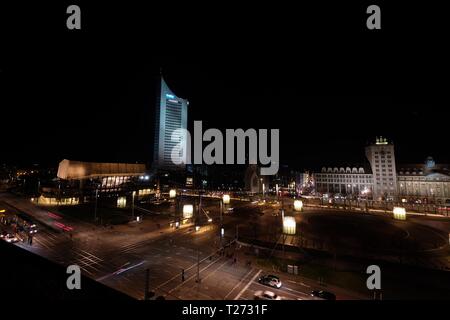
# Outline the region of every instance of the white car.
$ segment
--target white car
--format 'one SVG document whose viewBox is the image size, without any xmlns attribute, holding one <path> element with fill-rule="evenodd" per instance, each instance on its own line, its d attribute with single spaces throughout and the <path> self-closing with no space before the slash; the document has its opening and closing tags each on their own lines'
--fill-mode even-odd
<svg viewBox="0 0 450 320">
<path fill-rule="evenodd" d="M 17 237 L 11 234 L 7 234 L 4 238 L 4 240 L 10 243 L 14 243 L 19 241 Z"/>
<path fill-rule="evenodd" d="M 256 291 L 254 295 L 254 299 L 257 300 L 282 300 L 282 298 L 273 292 L 271 291 Z"/>
</svg>

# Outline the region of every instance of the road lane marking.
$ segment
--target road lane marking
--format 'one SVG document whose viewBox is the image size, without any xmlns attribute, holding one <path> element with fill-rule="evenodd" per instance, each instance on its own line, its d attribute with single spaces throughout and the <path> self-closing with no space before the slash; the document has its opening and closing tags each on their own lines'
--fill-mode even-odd
<svg viewBox="0 0 450 320">
<path fill-rule="evenodd" d="M 228 263 L 228 260 L 226 260 L 226 262 L 225 260 L 223 264 L 222 264 L 216 269 L 209 274 L 202 278 L 201 279 L 202 281 L 205 280 L 216 272 L 220 269 L 227 263 Z"/>
<path fill-rule="evenodd" d="M 250 269 L 246 275 L 245 273 L 245 275 L 227 294 L 224 298 L 225 301 L 229 295 L 239 286 L 242 284 L 242 283 L 247 277 L 248 276 L 253 272 L 254 268 L 251 268 L 251 271 Z"/>
<path fill-rule="evenodd" d="M 169 279 L 156 287 L 155 290 L 156 290 L 169 283 L 175 279 L 180 277 L 180 275 L 178 274 Z M 197 263 L 194 263 L 189 267 L 185 269 L 184 268 L 185 273 L 197 265 Z M 165 258 L 167 259 L 172 258 L 169 256 Z M 219 257 L 218 259 L 213 262 L 213 263 L 221 258 Z M 204 260 L 204 259 L 200 261 L 201 264 Z"/>
<path fill-rule="evenodd" d="M 239 300 L 239 299 L 241 296 L 254 281 L 259 275 L 262 271 L 261 269 L 260 269 L 247 284 L 239 293 L 234 299 L 235 300 Z"/>
<path fill-rule="evenodd" d="M 308 288 L 311 288 L 311 286 L 307 285 L 302 282 L 298 282 L 291 280 L 287 280 L 287 282 L 298 284 L 302 286 L 304 286 Z"/>
<path fill-rule="evenodd" d="M 283 287 L 278 290 L 282 291 L 286 290 L 288 291 L 299 294 L 306 296 L 307 296 L 309 295 L 303 292 L 298 291 L 287 287 Z"/>
<path fill-rule="evenodd" d="M 195 274 L 191 276 L 183 282 L 179 284 L 175 287 L 168 291 L 168 293 L 172 293 L 175 290 L 188 282 L 194 278 L 197 277 L 197 273 L 195 273 Z M 203 272 L 205 270 L 214 264 L 222 258 L 220 257 L 218 258 L 203 268 L 199 270 L 199 273 Z"/>
</svg>

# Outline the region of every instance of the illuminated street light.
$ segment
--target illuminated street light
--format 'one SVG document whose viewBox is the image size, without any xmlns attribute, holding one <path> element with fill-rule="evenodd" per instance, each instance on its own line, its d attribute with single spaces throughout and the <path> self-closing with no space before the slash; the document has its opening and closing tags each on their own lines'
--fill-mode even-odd
<svg viewBox="0 0 450 320">
<path fill-rule="evenodd" d="M 295 200 L 294 203 L 294 210 L 297 211 L 302 211 L 303 207 L 303 202 L 300 200 Z"/>
<path fill-rule="evenodd" d="M 176 190 L 175 189 L 171 189 L 169 192 L 169 197 L 171 198 L 175 198 L 176 196 Z"/>
<path fill-rule="evenodd" d="M 399 220 L 406 220 L 406 212 L 405 208 L 401 207 L 394 207 L 393 209 L 393 213 L 394 219 Z"/>
<path fill-rule="evenodd" d="M 118 197 L 117 200 L 117 206 L 118 208 L 122 208 L 126 207 L 126 197 Z"/>
<path fill-rule="evenodd" d="M 223 203 L 225 204 L 229 204 L 230 202 L 230 196 L 228 194 L 224 194 L 223 197 Z"/>
<path fill-rule="evenodd" d="M 193 205 L 189 204 L 187 204 L 183 206 L 183 218 L 188 219 L 193 217 Z"/>
<path fill-rule="evenodd" d="M 197 232 L 200 230 L 200 226 L 196 226 L 195 229 Z"/>
<path fill-rule="evenodd" d="M 213 221 L 211 217 L 210 219 L 209 217 L 208 222 L 212 222 Z"/>
<path fill-rule="evenodd" d="M 288 235 L 295 235 L 296 233 L 296 223 L 295 218 L 291 216 L 286 216 L 288 217 L 283 217 L 283 234 Z"/>
<path fill-rule="evenodd" d="M 134 216 L 134 207 L 135 201 L 136 191 L 133 191 L 132 194 L 132 219 Z"/>
<path fill-rule="evenodd" d="M 221 236 L 223 239 L 224 235 L 224 229 L 222 226 L 221 231 Z"/>
<path fill-rule="evenodd" d="M 407 201 L 407 199 L 403 198 L 402 201 L 402 203 L 406 203 Z"/>
</svg>

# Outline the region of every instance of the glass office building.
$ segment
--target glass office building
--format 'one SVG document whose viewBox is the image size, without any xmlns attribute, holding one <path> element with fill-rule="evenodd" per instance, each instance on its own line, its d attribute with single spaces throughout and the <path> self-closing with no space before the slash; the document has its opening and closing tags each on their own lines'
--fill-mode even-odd
<svg viewBox="0 0 450 320">
<path fill-rule="evenodd" d="M 160 84 L 160 89 L 157 96 L 157 100 L 155 120 L 154 160 L 153 165 L 155 170 L 184 170 L 186 163 L 186 137 L 179 129 L 187 130 L 187 109 L 189 102 L 185 99 L 177 97 L 169 88 L 161 75 Z"/>
</svg>

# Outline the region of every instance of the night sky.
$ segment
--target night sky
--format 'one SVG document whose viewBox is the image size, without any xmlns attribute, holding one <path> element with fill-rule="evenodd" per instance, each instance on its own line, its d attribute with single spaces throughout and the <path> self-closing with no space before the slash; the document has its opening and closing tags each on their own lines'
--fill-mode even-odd
<svg viewBox="0 0 450 320">
<path fill-rule="evenodd" d="M 365 9 L 363 5 L 304 6 L 299 8 L 283 3 L 245 6 L 229 2 L 214 5 L 198 4 L 194 6 L 156 5 L 145 7 L 105 2 L 96 6 L 79 0 L 82 12 L 82 31 L 68 31 L 65 25 L 67 3 L 20 5 L 1 10 L 0 97 L 2 136 L 0 162 L 57 164 L 63 158 L 92 161 L 113 161 L 150 162 L 152 158 L 153 120 L 157 79 L 161 68 L 168 84 L 178 96 L 189 99 L 189 122 L 203 120 L 205 128 L 279 128 L 281 137 L 281 162 L 300 169 L 335 163 L 359 163 L 364 161 L 364 145 L 378 134 L 395 141 L 399 162 L 421 162 L 430 154 L 438 162 L 450 162 L 449 142 L 448 49 L 439 33 L 438 18 L 426 24 L 408 24 L 418 13 L 419 9 L 391 8 L 382 14 L 383 29 L 375 34 L 365 29 Z"/>
</svg>

